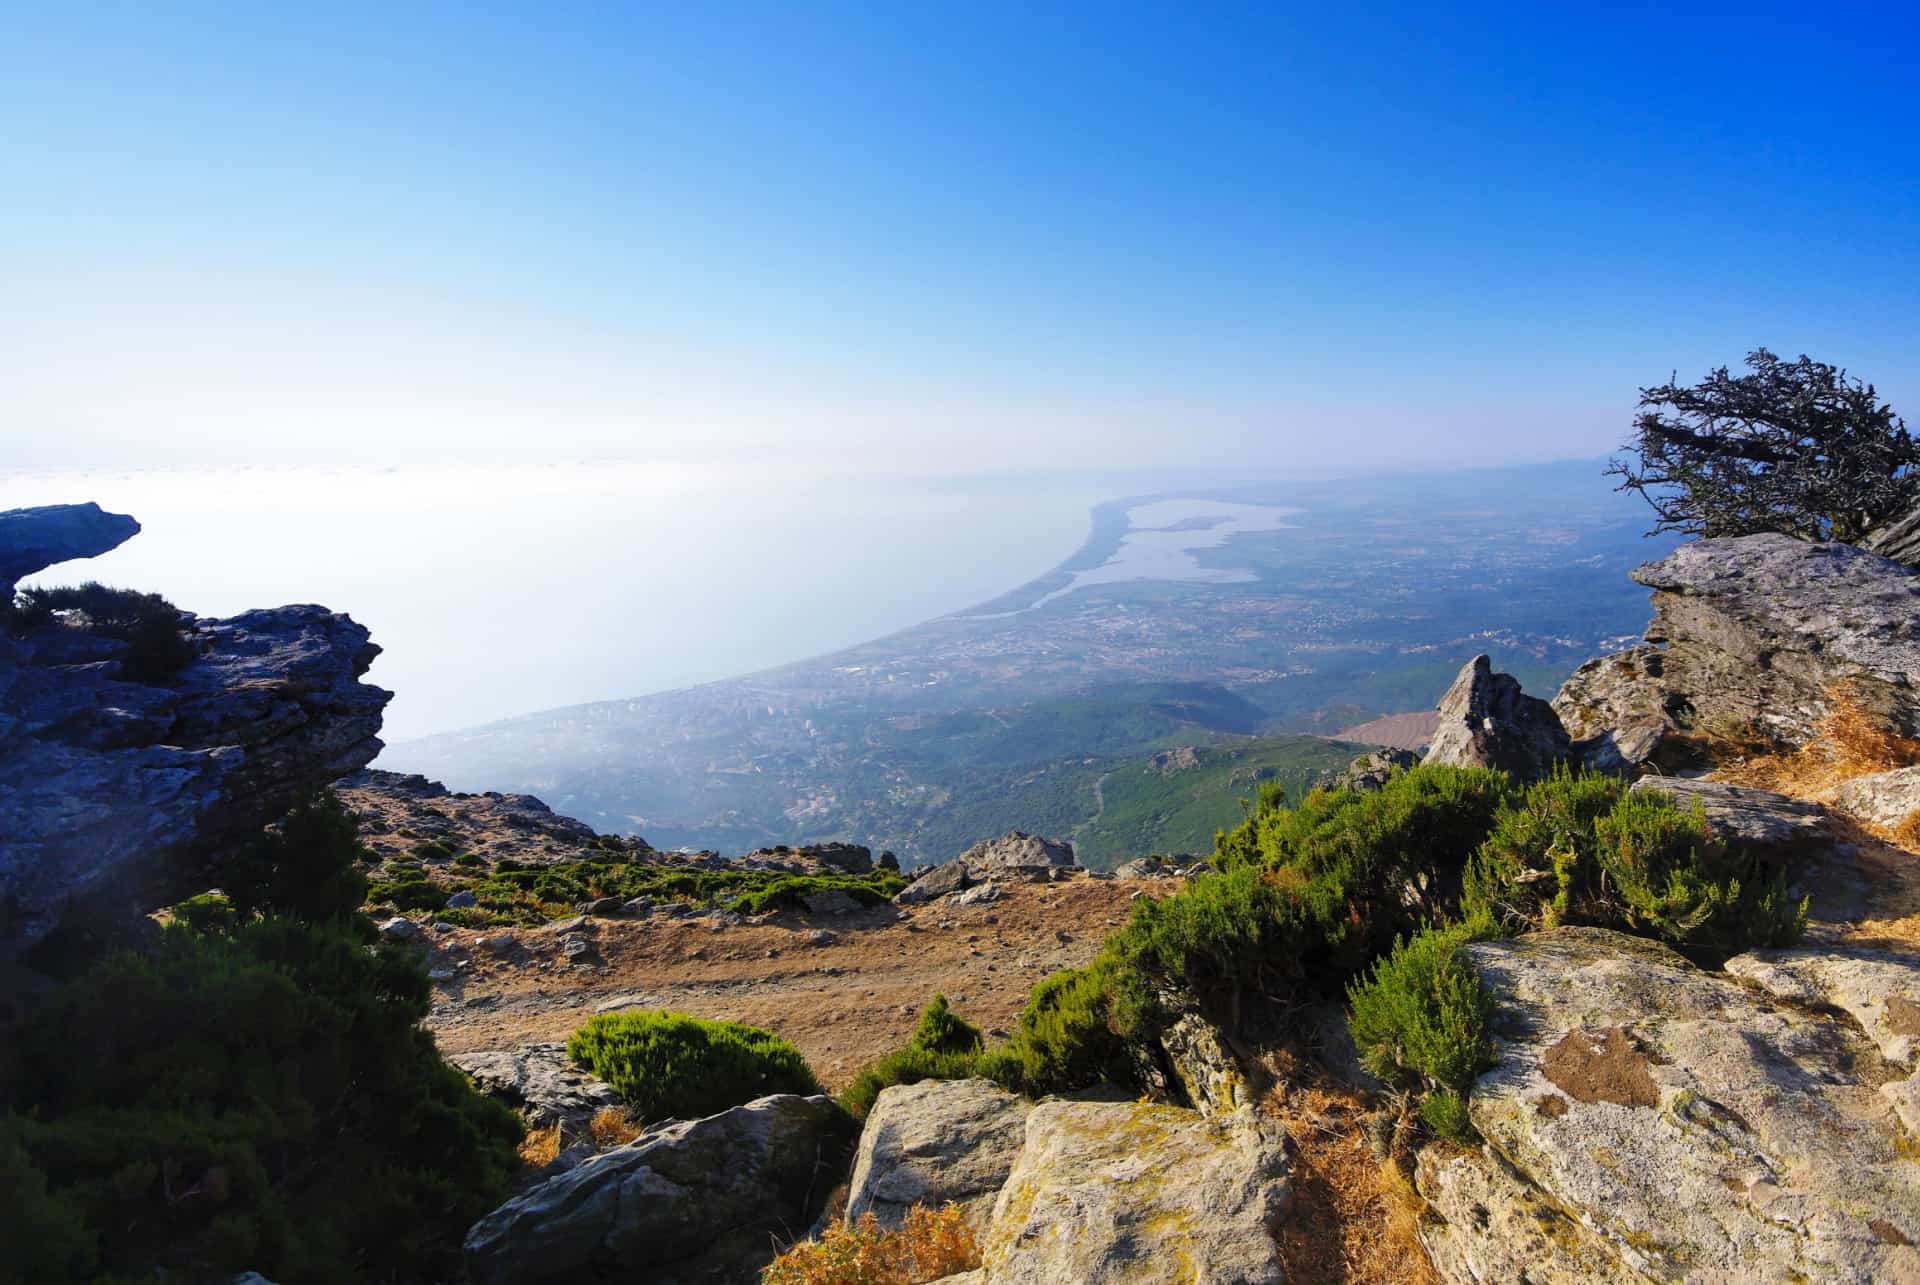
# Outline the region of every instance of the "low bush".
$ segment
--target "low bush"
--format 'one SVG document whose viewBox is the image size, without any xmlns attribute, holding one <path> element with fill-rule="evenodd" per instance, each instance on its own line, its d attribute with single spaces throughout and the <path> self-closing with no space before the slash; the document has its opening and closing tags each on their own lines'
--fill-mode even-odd
<svg viewBox="0 0 1920 1285">
<path fill-rule="evenodd" d="M 701 1019 L 666 1010 L 641 1010 L 597 1015 L 573 1034 L 567 1046 L 570 1058 L 608 1083 L 644 1122 L 705 1117 L 771 1093 L 815 1094 L 821 1090 L 794 1046 L 757 1027 Z"/>
<path fill-rule="evenodd" d="M 197 651 L 182 613 L 161 595 L 109 587 L 95 581 L 80 585 L 18 590 L 8 620 L 11 631 L 18 633 L 52 624 L 55 612 L 77 612 L 88 631 L 127 644 L 119 660 L 120 677 L 132 682 L 153 683 L 164 681 L 196 658 Z"/>
<path fill-rule="evenodd" d="M 1806 903 L 1788 895 L 1786 871 L 1770 867 L 1748 849 L 1714 840 L 1697 805 L 1684 811 L 1664 794 L 1634 789 L 1615 778 L 1562 772 L 1531 787 L 1503 812 L 1465 877 L 1466 906 L 1486 913 L 1507 933 L 1566 924 L 1605 927 L 1662 940 L 1699 959 L 1713 964 L 1750 947 L 1790 945 L 1804 932 Z"/>
<path fill-rule="evenodd" d="M 449 890 L 423 878 L 404 878 L 399 880 L 374 882 L 368 887 L 367 900 L 372 905 L 390 904 L 401 912 L 418 910 L 436 911 L 444 907 L 452 894 Z"/>
<path fill-rule="evenodd" d="M 915 1205 L 897 1230 L 885 1230 L 870 1212 L 854 1223 L 842 1221 L 829 1226 L 819 1240 L 805 1242 L 784 1253 L 762 1271 L 761 1285 L 916 1285 L 978 1268 L 981 1256 L 963 1209 L 951 1204 L 937 1210 Z"/>
<path fill-rule="evenodd" d="M 978 1074 L 983 1042 L 979 1029 L 953 1013 L 945 996 L 939 993 L 922 1012 L 916 1029 L 906 1045 L 862 1068 L 838 1098 L 842 1107 L 857 1118 L 865 1118 L 883 1088 L 929 1080 L 966 1079 Z"/>
<path fill-rule="evenodd" d="M 1484 918 L 1474 924 L 1430 929 L 1397 945 L 1349 988 L 1351 1034 L 1366 1069 L 1389 1084 L 1451 1094 L 1463 1093 L 1495 1059 L 1487 1027 L 1493 1004 L 1463 947 L 1475 935 L 1492 929 Z M 1465 1110 L 1451 1117 L 1449 1105 L 1433 1106 L 1429 1124 L 1458 1138 Z"/>
<path fill-rule="evenodd" d="M 863 904 L 874 905 L 883 904 L 907 885 L 903 879 L 882 874 L 865 876 L 823 876 L 799 875 L 783 877 L 761 889 L 744 894 L 731 902 L 729 909 L 744 915 L 761 915 L 784 909 L 803 909 L 805 897 L 827 892 L 844 892 Z"/>
</svg>

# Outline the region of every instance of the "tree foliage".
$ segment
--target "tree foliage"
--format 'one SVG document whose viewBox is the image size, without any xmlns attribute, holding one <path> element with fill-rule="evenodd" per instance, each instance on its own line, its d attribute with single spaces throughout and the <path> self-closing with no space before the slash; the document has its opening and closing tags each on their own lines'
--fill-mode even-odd
<svg viewBox="0 0 1920 1285">
<path fill-rule="evenodd" d="M 1906 513 L 1920 498 L 1920 451 L 1892 407 L 1882 402 L 1873 386 L 1849 376 L 1845 370 L 1804 356 L 1788 363 L 1762 347 L 1747 356 L 1748 373 L 1737 375 L 1721 366 L 1696 385 L 1665 384 L 1642 389 L 1634 436 L 1607 471 L 1648 501 L 1657 516 L 1654 530 L 1719 538 L 1775 531 L 1806 540 L 1860 541 L 1871 529 Z"/>
<path fill-rule="evenodd" d="M 637 1010 L 597 1015 L 573 1034 L 567 1045 L 569 1057 L 607 1082 L 647 1123 L 670 1118 L 698 1119 L 774 1093 L 814 1094 L 820 1087 L 796 1048 L 762 1028 L 698 1018 L 668 1010 Z"/>
</svg>

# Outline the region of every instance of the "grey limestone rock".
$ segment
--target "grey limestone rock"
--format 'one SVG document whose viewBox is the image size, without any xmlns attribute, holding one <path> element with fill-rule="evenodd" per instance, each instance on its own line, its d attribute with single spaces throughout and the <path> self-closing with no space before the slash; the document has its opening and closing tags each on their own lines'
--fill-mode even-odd
<svg viewBox="0 0 1920 1285">
<path fill-rule="evenodd" d="M 572 1063 L 563 1043 L 545 1042 L 507 1050 L 485 1050 L 448 1054 L 445 1059 L 466 1073 L 481 1091 L 497 1097 L 519 1110 L 530 1124 L 537 1127 L 560 1123 L 570 1135 L 584 1130 L 591 1117 L 601 1109 L 620 1105 L 621 1100 L 609 1085 Z"/>
<path fill-rule="evenodd" d="M 1920 766 L 1911 766 L 1853 779 L 1839 786 L 1834 793 L 1834 804 L 1842 810 L 1869 823 L 1885 826 L 1896 826 L 1920 810 Z"/>
</svg>

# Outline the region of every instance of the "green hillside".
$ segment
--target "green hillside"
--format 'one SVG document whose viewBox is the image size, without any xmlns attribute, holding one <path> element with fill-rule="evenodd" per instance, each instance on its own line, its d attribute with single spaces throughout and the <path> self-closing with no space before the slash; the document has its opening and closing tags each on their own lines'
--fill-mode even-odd
<svg viewBox="0 0 1920 1285">
<path fill-rule="evenodd" d="M 1099 781 L 1095 814 L 1072 831 L 1080 861 L 1092 867 L 1106 867 L 1149 853 L 1210 853 L 1215 831 L 1242 820 L 1242 799 L 1251 802 L 1262 782 L 1277 781 L 1295 798 L 1329 770 L 1341 768 L 1366 747 L 1311 737 L 1289 736 L 1251 740 L 1240 744 L 1207 746 L 1128 761 L 1105 772 Z"/>
</svg>

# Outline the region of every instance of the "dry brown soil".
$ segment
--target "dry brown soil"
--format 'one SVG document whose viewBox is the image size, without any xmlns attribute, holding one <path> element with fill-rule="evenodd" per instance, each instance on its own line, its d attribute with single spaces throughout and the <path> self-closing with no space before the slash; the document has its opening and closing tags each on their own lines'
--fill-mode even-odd
<svg viewBox="0 0 1920 1285">
<path fill-rule="evenodd" d="M 1076 879 L 1060 883 L 1008 883 L 1001 901 L 971 906 L 876 907 L 840 917 L 785 913 L 716 928 L 710 918 L 589 919 L 587 933 L 597 946 L 595 963 L 581 967 L 564 962 L 556 928 L 452 932 L 437 937 L 432 966 L 440 971 L 467 960 L 465 970 L 438 984 L 428 1026 L 446 1051 L 512 1047 L 545 1040 L 562 1040 L 604 1005 L 666 1007 L 700 1016 L 761 1026 L 793 1042 L 827 1087 L 840 1088 L 864 1063 L 904 1043 L 930 996 L 943 991 L 958 1012 L 987 1031 L 1007 1031 L 1034 984 L 1054 970 L 1085 964 L 1124 917 L 1134 895 L 1165 895 L 1181 885 L 1177 880 Z M 510 935 L 516 945 L 501 955 L 477 944 L 478 939 Z M 810 945 L 808 935 L 821 929 L 835 934 L 831 945 Z"/>
</svg>

